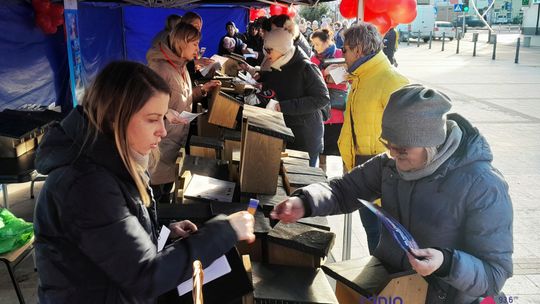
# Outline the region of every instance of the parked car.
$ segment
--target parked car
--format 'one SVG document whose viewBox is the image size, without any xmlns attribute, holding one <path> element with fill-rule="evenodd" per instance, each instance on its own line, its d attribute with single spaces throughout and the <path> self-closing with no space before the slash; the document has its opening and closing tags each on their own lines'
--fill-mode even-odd
<svg viewBox="0 0 540 304">
<path fill-rule="evenodd" d="M 456 30 L 454 26 L 451 22 L 441 21 L 436 21 L 435 24 L 433 31 L 433 38 L 443 39 L 443 34 L 444 32 L 444 37 L 449 39 L 451 41 L 453 40 L 456 34 Z"/>
<path fill-rule="evenodd" d="M 479 17 L 475 16 L 465 16 L 465 26 L 466 24 L 465 32 L 467 29 L 467 27 L 484 27 L 485 25 L 484 23 Z M 462 27 L 463 23 L 463 18 L 462 16 L 458 16 L 458 18 L 453 21 L 454 26 L 457 27 Z"/>
<path fill-rule="evenodd" d="M 497 17 L 495 23 L 500 24 L 507 24 L 509 21 L 507 17 L 508 16 L 500 15 L 498 16 Z"/>
</svg>

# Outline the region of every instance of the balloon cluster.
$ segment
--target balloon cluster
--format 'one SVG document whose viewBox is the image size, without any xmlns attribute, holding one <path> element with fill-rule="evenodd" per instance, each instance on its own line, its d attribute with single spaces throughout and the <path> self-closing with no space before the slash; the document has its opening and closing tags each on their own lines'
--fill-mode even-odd
<svg viewBox="0 0 540 304">
<path fill-rule="evenodd" d="M 290 6 L 290 7 L 273 4 L 271 5 L 270 6 L 270 15 L 273 16 L 280 15 L 284 14 L 289 16 L 293 19 L 296 15 L 296 10 L 294 6 Z"/>
<path fill-rule="evenodd" d="M 250 21 L 254 21 L 259 18 L 261 17 L 265 17 L 266 15 L 266 13 L 265 9 L 261 8 L 260 9 L 254 8 L 250 8 L 249 15 L 249 19 Z"/>
<path fill-rule="evenodd" d="M 51 3 L 50 0 L 32 0 L 32 5 L 34 9 L 35 13 L 35 22 L 38 27 L 42 29 L 45 34 L 53 34 L 57 32 L 57 27 L 63 24 L 64 20 L 63 16 L 64 10 L 63 5 L 55 3 Z"/>
<path fill-rule="evenodd" d="M 410 23 L 415 19 L 417 14 L 416 5 L 417 5 L 416 0 L 364 0 L 364 21 L 371 23 L 376 26 L 382 36 L 391 28 L 401 23 Z M 340 12 L 343 17 L 348 18 L 353 18 L 357 16 L 358 12 L 358 0 L 342 0 L 340 7 Z"/>
</svg>

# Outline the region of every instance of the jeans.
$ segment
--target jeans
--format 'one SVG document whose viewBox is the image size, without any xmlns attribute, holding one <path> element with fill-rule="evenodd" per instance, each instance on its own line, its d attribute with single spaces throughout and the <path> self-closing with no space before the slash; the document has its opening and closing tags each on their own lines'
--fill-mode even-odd
<svg viewBox="0 0 540 304">
<path fill-rule="evenodd" d="M 309 162 L 309 166 L 312 167 L 318 167 L 319 157 L 319 153 L 317 153 L 313 154 L 309 153 L 310 158 Z"/>
<path fill-rule="evenodd" d="M 381 223 L 377 216 L 367 208 L 362 207 L 359 211 L 362 224 L 365 230 L 367 237 L 368 246 L 370 255 L 374 255 L 373 254 L 378 244 L 380 236 L 380 231 Z M 362 164 L 373 157 L 375 155 L 357 155 L 355 158 L 355 165 L 357 166 Z"/>
<path fill-rule="evenodd" d="M 378 244 L 380 235 L 380 229 L 381 223 L 377 216 L 367 208 L 363 207 L 359 209 L 361 221 L 366 233 L 367 237 L 368 246 L 370 255 L 374 255 L 373 254 Z"/>
</svg>

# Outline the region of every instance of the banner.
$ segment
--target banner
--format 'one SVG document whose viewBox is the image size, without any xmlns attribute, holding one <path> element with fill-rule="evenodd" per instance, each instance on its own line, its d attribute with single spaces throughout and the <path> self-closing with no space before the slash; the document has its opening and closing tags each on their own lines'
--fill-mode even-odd
<svg viewBox="0 0 540 304">
<path fill-rule="evenodd" d="M 64 0 L 64 7 L 65 25 L 67 41 L 68 61 L 70 73 L 70 82 L 73 104 L 75 108 L 78 104 L 78 100 L 82 97 L 86 83 L 86 79 L 83 67 L 80 42 L 79 37 L 78 14 L 77 0 Z"/>
</svg>

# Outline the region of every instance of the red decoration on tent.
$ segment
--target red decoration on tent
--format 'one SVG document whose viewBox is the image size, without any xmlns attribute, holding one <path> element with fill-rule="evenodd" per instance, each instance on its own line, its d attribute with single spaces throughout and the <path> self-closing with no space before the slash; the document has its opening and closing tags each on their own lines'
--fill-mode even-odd
<svg viewBox="0 0 540 304">
<path fill-rule="evenodd" d="M 341 4 L 340 5 L 340 12 L 343 17 L 348 19 L 356 17 L 358 13 L 358 1 L 356 0 L 342 0 Z"/>
<path fill-rule="evenodd" d="M 64 10 L 63 6 L 59 4 L 51 4 L 50 0 L 32 0 L 32 4 L 34 8 L 35 12 L 35 22 L 38 27 L 46 34 L 52 34 L 56 33 L 58 26 L 63 24 L 64 20 L 63 16 Z"/>
<path fill-rule="evenodd" d="M 280 15 L 282 14 L 283 8 L 281 5 L 277 5 L 273 4 L 270 7 L 270 14 L 271 16 Z"/>
<path fill-rule="evenodd" d="M 416 17 L 417 14 L 416 5 L 417 7 L 416 0 L 394 0 L 389 4 L 387 15 L 396 23 L 409 23 L 413 21 Z"/>
</svg>

